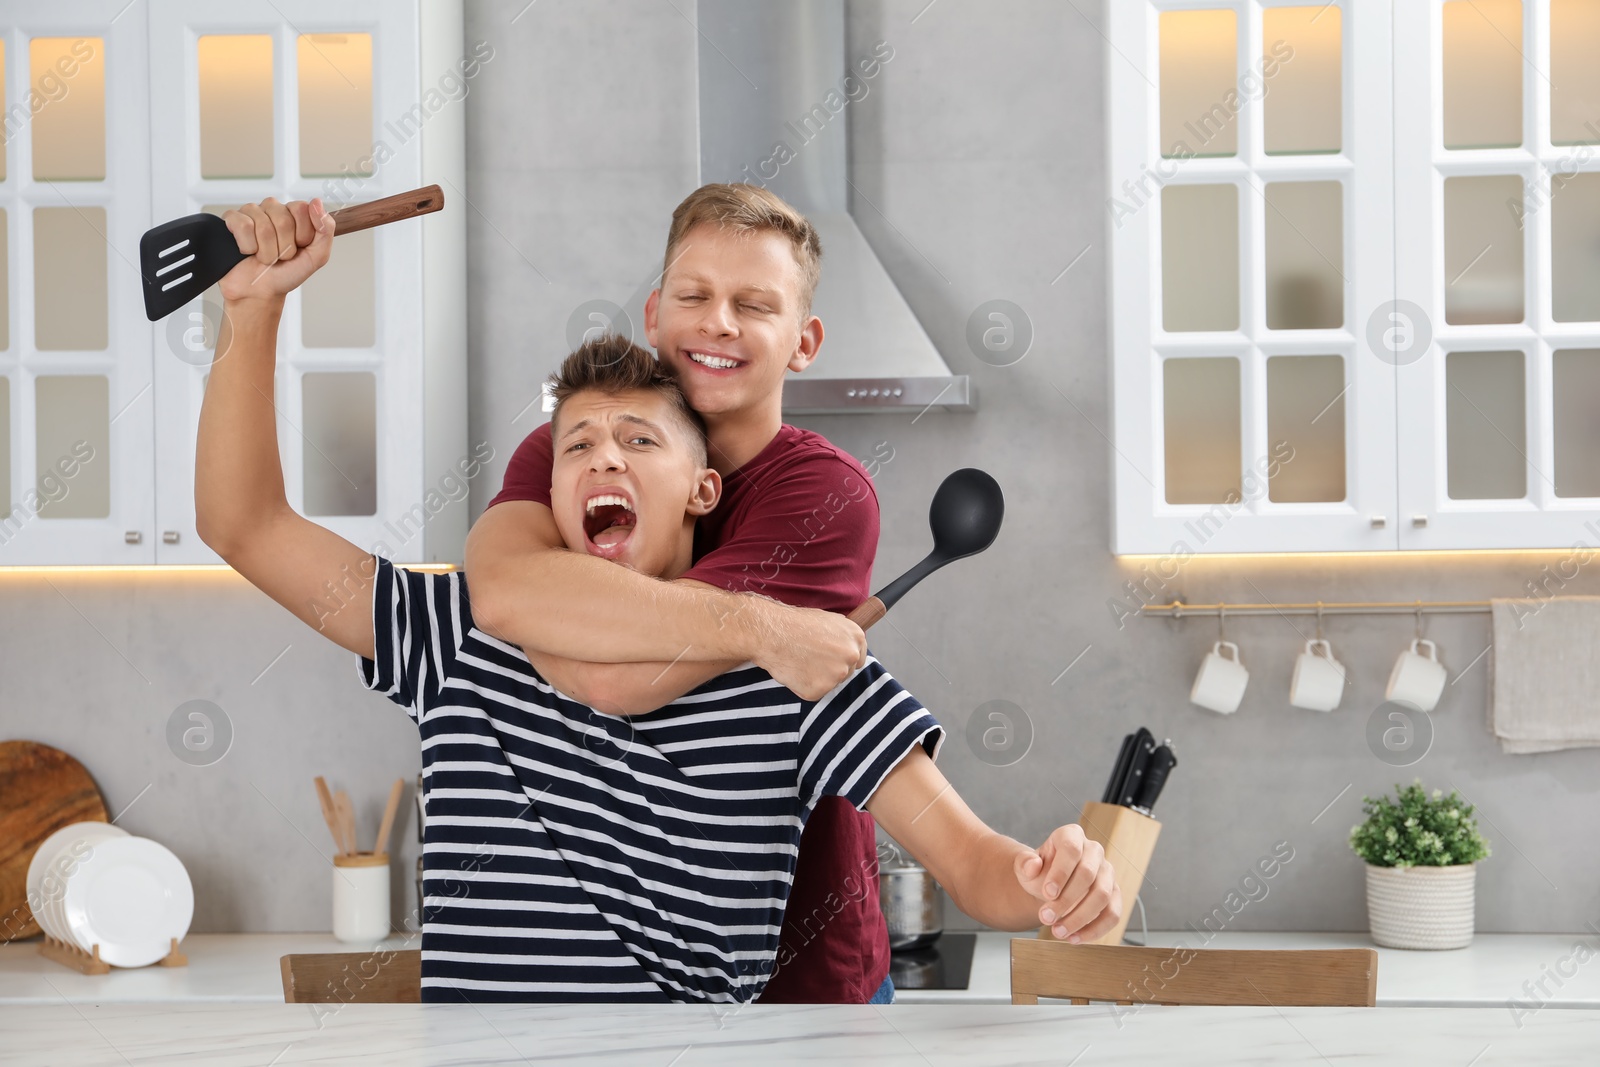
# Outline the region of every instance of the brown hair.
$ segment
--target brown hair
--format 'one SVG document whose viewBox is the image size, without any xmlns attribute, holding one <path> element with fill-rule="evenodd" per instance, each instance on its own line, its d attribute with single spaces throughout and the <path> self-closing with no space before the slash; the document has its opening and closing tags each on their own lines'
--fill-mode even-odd
<svg viewBox="0 0 1600 1067">
<path fill-rule="evenodd" d="M 702 185 L 680 203 L 673 213 L 664 260 L 663 279 L 674 258 L 674 250 L 690 230 L 707 222 L 736 233 L 777 232 L 788 238 L 801 275 L 799 318 L 809 316 L 813 296 L 820 277 L 822 248 L 817 231 L 806 217 L 778 196 L 763 187 L 747 183 L 715 183 Z"/>
<path fill-rule="evenodd" d="M 695 450 L 697 464 L 704 467 L 706 459 L 706 425 L 701 415 L 692 408 L 677 381 L 648 351 L 624 336 L 609 332 L 586 342 L 564 359 L 559 369 L 549 379 L 550 391 L 556 400 L 552 423 L 567 399 L 576 393 L 593 390 L 612 395 L 628 391 L 654 392 L 666 398 L 682 426 L 687 430 L 690 447 Z"/>
</svg>

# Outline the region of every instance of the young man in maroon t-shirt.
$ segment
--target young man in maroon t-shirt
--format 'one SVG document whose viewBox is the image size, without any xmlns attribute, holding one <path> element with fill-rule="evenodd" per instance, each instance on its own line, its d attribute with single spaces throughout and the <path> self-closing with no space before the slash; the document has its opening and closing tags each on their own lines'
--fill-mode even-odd
<svg viewBox="0 0 1600 1067">
<path fill-rule="evenodd" d="M 677 581 L 663 582 L 564 548 L 549 509 L 553 448 L 548 423 L 529 434 L 509 463 L 503 489 L 472 529 L 465 562 L 478 625 L 523 647 L 536 670 L 560 690 L 596 708 L 621 714 L 653 711 L 744 661 L 753 661 L 808 700 L 825 694 L 865 661 L 865 637 L 844 614 L 866 600 L 879 531 L 877 495 L 863 466 L 819 435 L 781 422 L 781 389 L 786 370 L 804 371 L 816 356 L 825 332 L 809 306 L 820 271 L 820 244 L 812 224 L 782 200 L 759 186 L 703 185 L 674 211 L 661 283 L 644 305 L 645 336 L 708 424 L 711 466 L 723 477 L 723 500 L 695 528 L 695 565 Z M 888 936 L 879 905 L 874 820 L 838 798 L 825 798 L 814 812 L 802 839 L 775 972 L 760 1001 L 865 1003 L 890 998 Z"/>
</svg>

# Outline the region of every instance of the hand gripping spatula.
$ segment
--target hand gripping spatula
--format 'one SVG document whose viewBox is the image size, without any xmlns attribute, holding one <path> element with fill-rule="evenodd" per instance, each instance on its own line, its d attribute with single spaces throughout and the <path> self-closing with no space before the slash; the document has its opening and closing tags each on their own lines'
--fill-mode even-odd
<svg viewBox="0 0 1600 1067">
<path fill-rule="evenodd" d="M 207 290 L 247 256 L 239 251 L 236 239 L 220 216 L 202 213 L 174 220 L 147 231 L 140 240 L 140 267 L 147 318 L 152 322 L 160 320 Z M 369 202 L 348 206 L 333 212 L 337 236 L 437 211 L 443 206 L 444 198 L 437 184 Z"/>
</svg>

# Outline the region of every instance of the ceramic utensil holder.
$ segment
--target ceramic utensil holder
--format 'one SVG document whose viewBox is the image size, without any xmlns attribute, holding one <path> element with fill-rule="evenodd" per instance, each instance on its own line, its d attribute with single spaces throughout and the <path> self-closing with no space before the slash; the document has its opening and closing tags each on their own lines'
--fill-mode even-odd
<svg viewBox="0 0 1600 1067">
<path fill-rule="evenodd" d="M 372 942 L 381 940 L 390 934 L 390 856 L 386 853 L 335 854 L 332 871 L 333 891 L 333 933 L 337 940 L 348 942 Z"/>
<path fill-rule="evenodd" d="M 1106 859 L 1111 865 L 1122 893 L 1123 914 L 1116 926 L 1091 944 L 1121 945 L 1124 931 L 1132 913 L 1161 828 L 1159 821 L 1124 806 L 1090 801 L 1084 805 L 1079 822 L 1087 838 L 1103 845 Z M 1049 926 L 1041 926 L 1038 938 L 1055 940 Z"/>
</svg>

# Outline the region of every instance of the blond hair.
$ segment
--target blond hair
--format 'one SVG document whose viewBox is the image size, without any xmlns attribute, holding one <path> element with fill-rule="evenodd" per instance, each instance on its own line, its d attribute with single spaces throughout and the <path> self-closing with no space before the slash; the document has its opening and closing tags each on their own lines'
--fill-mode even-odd
<svg viewBox="0 0 1600 1067">
<path fill-rule="evenodd" d="M 698 225 L 709 223 L 736 233 L 778 232 L 789 240 L 801 277 L 799 317 L 804 320 L 810 313 L 813 296 L 820 277 L 822 248 L 816 229 L 805 216 L 771 191 L 750 183 L 714 183 L 701 186 L 684 199 L 674 211 L 665 253 L 663 277 L 673 261 L 675 250 L 684 237 Z"/>
</svg>

